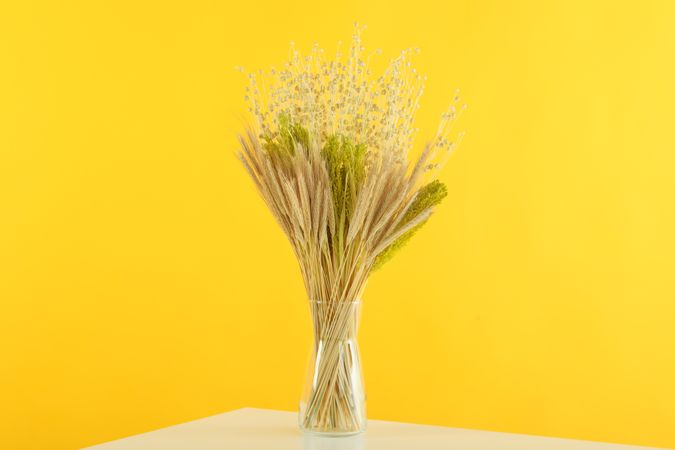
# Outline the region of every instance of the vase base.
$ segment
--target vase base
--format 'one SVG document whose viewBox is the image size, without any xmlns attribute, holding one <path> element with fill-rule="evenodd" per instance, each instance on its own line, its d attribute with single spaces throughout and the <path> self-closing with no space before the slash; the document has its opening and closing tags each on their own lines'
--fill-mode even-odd
<svg viewBox="0 0 675 450">
<path fill-rule="evenodd" d="M 301 429 L 301 430 L 304 435 L 318 437 L 336 438 L 353 436 L 361 434 L 365 432 L 365 430 L 349 431 L 342 432 L 338 431 L 322 432 L 324 431 L 316 431 Z"/>
</svg>

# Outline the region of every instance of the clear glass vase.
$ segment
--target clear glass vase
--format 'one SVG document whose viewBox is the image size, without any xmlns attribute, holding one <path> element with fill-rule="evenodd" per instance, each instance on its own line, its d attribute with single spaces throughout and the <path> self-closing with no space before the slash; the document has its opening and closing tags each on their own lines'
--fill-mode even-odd
<svg viewBox="0 0 675 450">
<path fill-rule="evenodd" d="M 305 386 L 299 409 L 299 425 L 304 432 L 335 436 L 350 435 L 362 432 L 366 429 L 365 394 L 358 345 L 356 340 L 361 306 L 360 301 L 310 301 L 314 338 Z"/>
</svg>

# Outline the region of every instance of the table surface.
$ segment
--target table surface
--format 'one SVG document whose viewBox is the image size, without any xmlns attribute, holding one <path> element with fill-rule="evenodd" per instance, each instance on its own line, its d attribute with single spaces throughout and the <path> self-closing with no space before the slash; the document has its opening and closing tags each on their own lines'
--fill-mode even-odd
<svg viewBox="0 0 675 450">
<path fill-rule="evenodd" d="M 472 430 L 371 420 L 365 433 L 347 437 L 319 437 L 301 434 L 297 426 L 297 414 L 291 412 L 245 408 L 94 446 L 87 449 L 96 450 L 304 450 L 435 450 L 442 449 L 475 450 L 630 450 L 649 448 L 623 445 Z"/>
</svg>

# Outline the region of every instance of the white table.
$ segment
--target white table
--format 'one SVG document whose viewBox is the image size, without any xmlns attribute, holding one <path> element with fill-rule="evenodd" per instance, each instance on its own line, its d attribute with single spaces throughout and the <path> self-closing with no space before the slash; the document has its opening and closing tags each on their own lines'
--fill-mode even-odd
<svg viewBox="0 0 675 450">
<path fill-rule="evenodd" d="M 360 435 L 345 437 L 318 437 L 302 434 L 297 427 L 297 417 L 296 413 L 259 409 L 245 408 L 90 447 L 94 450 L 305 450 L 436 450 L 444 449 L 471 450 L 622 450 L 648 449 L 642 447 L 512 434 L 370 420 L 367 431 Z"/>
</svg>

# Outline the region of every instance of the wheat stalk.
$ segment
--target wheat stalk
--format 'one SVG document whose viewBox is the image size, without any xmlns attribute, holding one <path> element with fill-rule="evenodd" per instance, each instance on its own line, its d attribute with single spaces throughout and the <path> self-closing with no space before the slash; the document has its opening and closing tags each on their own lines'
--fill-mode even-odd
<svg viewBox="0 0 675 450">
<path fill-rule="evenodd" d="M 378 78 L 371 76 L 368 62 L 362 59 L 361 28 L 356 26 L 347 59 L 338 51 L 334 59 L 326 60 L 322 49 L 315 45 L 310 54 L 303 57 L 292 44 L 289 61 L 280 69 L 250 74 L 246 97 L 253 120 L 247 132 L 240 137 L 240 158 L 261 196 L 288 238 L 298 261 L 311 307 L 317 359 L 309 398 L 301 420 L 303 429 L 326 432 L 349 432 L 362 430 L 365 418 L 362 387 L 354 379 L 353 370 L 359 367 L 355 341 L 358 323 L 358 303 L 370 273 L 385 262 L 426 222 L 446 193 L 445 185 L 432 178 L 455 145 L 449 136 L 450 126 L 457 116 L 455 105 L 458 97 L 443 116 L 436 135 L 412 162 L 409 157 L 416 132 L 413 118 L 423 91 L 424 80 L 409 63 L 416 50 L 404 50 Z"/>
</svg>

